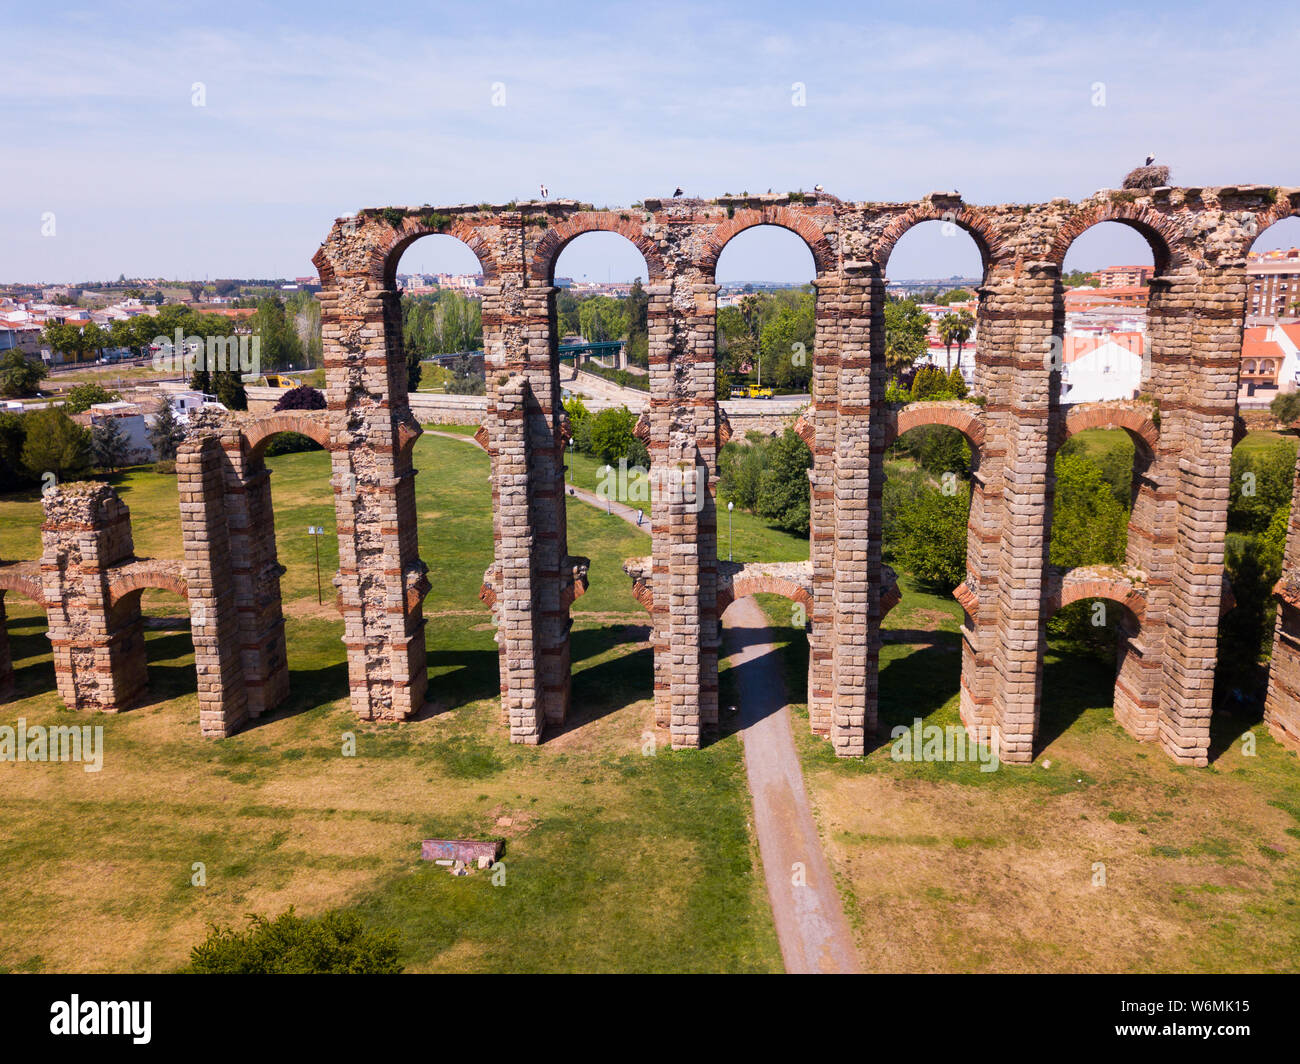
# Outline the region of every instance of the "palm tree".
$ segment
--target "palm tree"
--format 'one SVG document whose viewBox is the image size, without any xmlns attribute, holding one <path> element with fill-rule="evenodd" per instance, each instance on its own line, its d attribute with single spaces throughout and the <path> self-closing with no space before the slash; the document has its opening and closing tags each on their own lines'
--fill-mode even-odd
<svg viewBox="0 0 1300 1064">
<path fill-rule="evenodd" d="M 958 361 L 959 365 L 965 342 L 969 340 L 975 329 L 977 323 L 975 317 L 968 311 L 963 309 L 957 313 L 958 324 L 954 331 L 954 339 L 958 346 Z"/>
<path fill-rule="evenodd" d="M 952 369 L 951 356 L 951 350 L 953 343 L 957 341 L 957 335 L 963 326 L 957 313 L 947 312 L 938 320 L 938 335 L 945 344 L 946 354 L 946 369 L 950 374 Z M 963 339 L 970 337 L 968 331 Z"/>
</svg>

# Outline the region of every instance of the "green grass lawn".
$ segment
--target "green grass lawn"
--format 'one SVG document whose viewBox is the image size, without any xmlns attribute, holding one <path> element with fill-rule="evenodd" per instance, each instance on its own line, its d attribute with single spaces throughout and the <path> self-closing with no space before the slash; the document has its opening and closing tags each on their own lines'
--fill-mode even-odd
<svg viewBox="0 0 1300 1064">
<path fill-rule="evenodd" d="M 192 649 L 182 601 L 146 592 L 151 693 L 144 705 L 117 716 L 77 717 L 58 704 L 43 616 L 10 594 L 6 603 L 18 688 L 0 723 L 91 723 L 104 727 L 104 771 L 87 775 L 76 764 L 0 766 L 0 969 L 20 971 L 152 971 L 176 969 L 212 923 L 241 924 L 244 914 L 355 908 L 373 925 L 397 929 L 408 971 L 780 971 L 781 963 L 753 841 L 740 743 L 733 735 L 702 751 L 647 750 L 646 735 L 654 732 L 648 620 L 621 568 L 623 557 L 649 553 L 649 536 L 572 499 L 568 505 L 571 552 L 591 555 L 591 590 L 574 605 L 572 724 L 539 747 L 512 746 L 499 716 L 497 651 L 489 612 L 476 597 L 492 551 L 488 456 L 466 443 L 425 435 L 415 447 L 421 549 L 433 587 L 425 602 L 431 705 L 418 721 L 387 725 L 358 722 L 348 708 L 345 658 L 329 580 L 338 562 L 333 537 L 320 539 L 325 605 L 316 604 L 316 564 L 309 523 L 334 527 L 328 461 L 323 451 L 270 458 L 292 690 L 287 705 L 235 737 L 217 742 L 199 738 Z M 138 555 L 180 556 L 176 479 L 138 468 L 113 479 L 132 511 Z M 483 872 L 459 879 L 417 858 L 422 837 L 505 837 L 506 884 L 497 888 Z M 40 502 L 36 492 L 0 500 L 0 556 L 11 561 L 39 555 Z M 344 735 L 356 734 L 357 756 L 342 757 Z M 193 885 L 201 864 L 207 885 Z"/>
<path fill-rule="evenodd" d="M 1058 640 L 1050 641 L 1044 668 L 1040 735 L 1045 746 L 1031 766 L 1005 766 L 986 774 L 976 762 L 895 762 L 890 755 L 890 731 L 920 718 L 927 725 L 958 726 L 962 611 L 951 596 L 924 588 L 900 571 L 903 601 L 884 619 L 880 657 L 878 746 L 861 760 L 837 760 L 828 742 L 809 734 L 806 704 L 807 640 L 782 598 L 761 596 L 783 665 L 806 783 L 867 971 L 1295 971 L 1300 969 L 1300 760 L 1271 739 L 1260 722 L 1216 715 L 1212 728 L 1212 763 L 1206 770 L 1176 766 L 1154 745 L 1137 743 L 1113 720 L 1114 663 Z M 1247 755 L 1246 732 L 1253 736 L 1254 756 Z"/>
</svg>

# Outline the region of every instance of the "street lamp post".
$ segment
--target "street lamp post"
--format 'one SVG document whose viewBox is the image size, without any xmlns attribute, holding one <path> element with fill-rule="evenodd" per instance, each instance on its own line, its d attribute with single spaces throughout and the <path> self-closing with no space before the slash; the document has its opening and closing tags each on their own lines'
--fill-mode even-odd
<svg viewBox="0 0 1300 1064">
<path fill-rule="evenodd" d="M 315 546 L 316 570 L 318 589 L 318 604 L 323 604 L 320 568 L 319 549 L 319 537 L 323 535 L 325 531 L 323 527 L 319 526 L 309 526 L 308 533 L 314 538 Z"/>
<path fill-rule="evenodd" d="M 733 549 L 732 518 L 732 513 L 734 509 L 734 501 L 728 501 L 728 519 L 729 545 L 728 562 L 732 561 Z"/>
</svg>

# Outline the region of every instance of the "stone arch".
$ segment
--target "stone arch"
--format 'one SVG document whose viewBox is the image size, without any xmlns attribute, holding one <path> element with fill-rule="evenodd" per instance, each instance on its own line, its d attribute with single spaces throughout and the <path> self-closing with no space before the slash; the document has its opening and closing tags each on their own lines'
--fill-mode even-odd
<svg viewBox="0 0 1300 1064">
<path fill-rule="evenodd" d="M 891 411 L 885 426 L 885 447 L 889 446 L 910 429 L 928 425 L 943 425 L 954 428 L 961 432 L 971 447 L 977 459 L 985 439 L 985 429 L 982 411 L 972 404 L 958 401 L 925 401 L 907 404 L 900 409 Z"/>
<path fill-rule="evenodd" d="M 735 210 L 734 215 L 716 228 L 709 236 L 697 264 L 712 278 L 724 248 L 734 237 L 749 229 L 766 225 L 787 230 L 801 239 L 812 255 L 817 276 L 834 271 L 838 258 L 829 240 L 811 216 L 785 205 L 773 205 L 761 208 L 743 208 Z"/>
<path fill-rule="evenodd" d="M 1145 458 L 1149 460 L 1157 449 L 1159 438 L 1159 429 L 1154 421 L 1151 408 L 1144 404 L 1098 402 L 1077 404 L 1068 408 L 1060 443 L 1079 432 L 1091 429 L 1121 429 L 1127 432 L 1138 452 L 1139 460 Z"/>
<path fill-rule="evenodd" d="M 23 596 L 43 610 L 47 608 L 39 572 L 35 572 L 12 565 L 0 565 L 0 593 L 13 592 Z"/>
<path fill-rule="evenodd" d="M 128 596 L 147 589 L 156 589 L 173 593 L 187 600 L 189 596 L 188 583 L 178 564 L 162 562 L 158 563 L 140 562 L 128 566 L 110 578 L 108 588 L 108 603 L 110 611 Z"/>
<path fill-rule="evenodd" d="M 1078 601 L 1090 599 L 1106 599 L 1119 605 L 1130 613 L 1140 628 L 1145 619 L 1146 605 L 1146 594 L 1143 588 L 1119 571 L 1100 566 L 1076 568 L 1066 571 L 1054 570 L 1049 576 L 1045 596 L 1046 615 L 1050 617 L 1066 606 Z"/>
<path fill-rule="evenodd" d="M 1189 264 L 1190 256 L 1183 243 L 1183 235 L 1175 223 L 1166 215 L 1151 208 L 1148 204 L 1131 202 L 1124 199 L 1110 199 L 1083 206 L 1067 219 L 1058 229 L 1047 258 L 1062 270 L 1070 246 L 1088 229 L 1106 222 L 1115 222 L 1128 226 L 1143 236 L 1152 252 L 1156 278 Z"/>
<path fill-rule="evenodd" d="M 549 227 L 539 242 L 529 261 L 529 279 L 540 284 L 549 285 L 553 283 L 555 266 L 563 250 L 578 237 L 593 232 L 609 232 L 623 237 L 633 244 L 641 254 L 647 266 L 647 283 L 656 283 L 665 274 L 665 265 L 657 244 L 644 233 L 643 223 L 633 216 L 634 211 L 594 211 L 577 213 Z M 634 213 L 644 216 L 646 212 L 639 208 Z"/>
<path fill-rule="evenodd" d="M 986 278 L 991 265 L 1009 258 L 1010 254 L 1005 248 L 998 230 L 989 217 L 979 210 L 956 201 L 950 204 L 923 201 L 909 207 L 894 218 L 875 242 L 874 259 L 883 271 L 899 240 L 916 225 L 931 221 L 948 222 L 961 228 L 972 238 L 980 252 Z"/>
<path fill-rule="evenodd" d="M 271 438 L 279 433 L 292 432 L 307 436 L 327 450 L 331 450 L 331 438 L 330 427 L 323 411 L 286 411 L 275 411 L 243 425 L 242 430 L 251 454 L 260 460 L 264 455 L 265 449 Z"/>
<path fill-rule="evenodd" d="M 736 601 L 759 593 L 776 594 L 804 607 L 806 616 L 811 617 L 813 606 L 811 589 L 799 581 L 769 574 L 740 572 L 733 581 L 728 582 L 719 588 L 717 602 L 719 618 Z"/>
<path fill-rule="evenodd" d="M 1282 194 L 1282 190 L 1273 189 L 1274 201 L 1267 210 L 1256 215 L 1256 232 L 1249 238 L 1252 244 L 1267 229 L 1273 225 L 1290 217 L 1300 217 L 1300 191 L 1291 189 Z"/>
<path fill-rule="evenodd" d="M 475 225 L 464 219 L 459 219 L 447 228 L 433 228 L 423 223 L 416 217 L 408 216 L 393 230 L 392 237 L 379 245 L 375 250 L 382 266 L 380 279 L 387 291 L 396 291 L 396 277 L 398 265 L 406 250 L 419 239 L 429 236 L 448 236 L 462 243 L 474 254 L 480 265 L 485 281 L 489 283 L 498 277 L 498 267 L 489 245 Z"/>
</svg>

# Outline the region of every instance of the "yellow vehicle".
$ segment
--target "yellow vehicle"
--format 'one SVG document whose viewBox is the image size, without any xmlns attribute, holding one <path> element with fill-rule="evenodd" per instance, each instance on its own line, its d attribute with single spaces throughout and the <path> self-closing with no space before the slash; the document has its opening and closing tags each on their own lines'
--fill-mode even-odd
<svg viewBox="0 0 1300 1064">
<path fill-rule="evenodd" d="M 283 374 L 267 374 L 265 379 L 267 387 L 283 389 L 290 389 L 298 387 L 300 383 L 299 381 Z"/>
<path fill-rule="evenodd" d="M 773 390 L 769 387 L 761 387 L 754 385 L 741 385 L 732 388 L 731 399 L 773 399 Z"/>
</svg>

